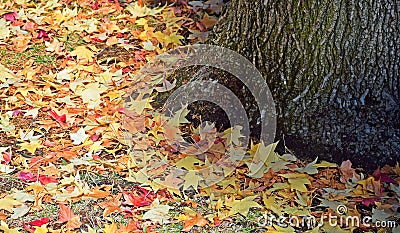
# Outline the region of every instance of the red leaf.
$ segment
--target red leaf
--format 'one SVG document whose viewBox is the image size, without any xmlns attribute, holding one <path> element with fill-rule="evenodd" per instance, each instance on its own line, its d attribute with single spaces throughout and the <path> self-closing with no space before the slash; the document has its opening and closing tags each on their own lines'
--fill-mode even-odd
<svg viewBox="0 0 400 233">
<path fill-rule="evenodd" d="M 99 8 L 99 4 L 96 0 L 95 3 L 92 4 L 91 7 L 93 10 L 98 10 Z"/>
<path fill-rule="evenodd" d="M 49 218 L 40 218 L 42 219 L 32 221 L 27 223 L 28 224 L 32 226 L 39 226 L 39 227 L 45 224 L 49 223 Z"/>
<path fill-rule="evenodd" d="M 49 111 L 50 116 L 54 119 L 63 127 L 65 127 L 66 119 L 66 115 L 64 114 L 60 116 L 53 110 L 51 108 Z"/>
<path fill-rule="evenodd" d="M 49 39 L 48 35 L 44 30 L 40 29 L 39 28 L 39 33 L 37 37 L 37 39 L 41 39 L 42 38 L 46 41 L 50 40 Z"/>
<path fill-rule="evenodd" d="M 94 134 L 90 136 L 89 139 L 94 142 L 98 141 L 98 139 L 99 139 L 101 135 L 99 134 Z"/>
<path fill-rule="evenodd" d="M 3 18 L 7 20 L 8 21 L 14 22 L 16 17 L 18 16 L 16 12 L 11 12 L 13 13 L 7 13 L 3 15 Z"/>
<path fill-rule="evenodd" d="M 376 198 L 376 197 L 374 198 L 365 198 L 362 200 L 362 204 L 368 207 L 371 205 L 376 204 L 374 203 L 380 200 L 380 198 Z"/>
<path fill-rule="evenodd" d="M 10 153 L 6 152 L 3 152 L 3 160 L 5 164 L 9 164 L 11 161 L 11 150 Z"/>
<path fill-rule="evenodd" d="M 146 59 L 146 54 L 144 52 L 140 51 L 135 51 L 134 60 L 137 61 L 141 61 Z"/>
<path fill-rule="evenodd" d="M 37 176 L 33 174 L 30 172 L 20 172 L 18 178 L 23 181 L 26 182 L 32 182 L 37 180 Z"/>
<path fill-rule="evenodd" d="M 23 27 L 23 29 L 28 31 L 33 32 L 36 30 L 37 26 L 34 22 L 26 22 Z"/>
<path fill-rule="evenodd" d="M 381 173 L 380 170 L 379 166 L 374 172 L 372 175 L 376 181 L 381 180 L 379 181 L 389 183 L 394 183 L 395 185 L 396 181 L 392 179 L 389 175 L 390 174 L 385 173 Z"/>
<path fill-rule="evenodd" d="M 122 192 L 123 195 L 125 200 L 127 201 L 123 202 L 124 205 L 132 205 L 136 207 L 141 207 L 150 205 L 152 202 L 153 201 L 144 196 L 134 196 L 134 195 L 130 193 Z"/>
<path fill-rule="evenodd" d="M 46 185 L 50 183 L 58 183 L 58 180 L 52 177 L 50 177 L 42 175 L 42 176 L 39 177 L 39 180 L 42 185 Z"/>
<path fill-rule="evenodd" d="M 360 177 L 356 172 L 354 168 L 352 168 L 352 164 L 350 160 L 346 160 L 345 162 L 344 160 L 339 168 L 339 171 L 341 176 L 340 177 L 340 181 L 343 183 L 347 183 L 349 179 L 355 178 L 360 179 Z"/>
<path fill-rule="evenodd" d="M 128 67 L 126 67 L 122 69 L 123 74 L 133 71 Z"/>
<path fill-rule="evenodd" d="M 47 33 L 43 30 L 41 29 L 39 29 L 39 33 L 37 38 L 39 39 L 44 37 L 48 37 Z"/>
<path fill-rule="evenodd" d="M 222 222 L 218 217 L 214 217 L 213 219 L 214 223 L 214 225 L 218 227 L 219 226 L 220 226 Z"/>
<path fill-rule="evenodd" d="M 92 41 L 97 42 L 102 42 L 104 41 L 98 38 L 91 38 Z"/>
</svg>

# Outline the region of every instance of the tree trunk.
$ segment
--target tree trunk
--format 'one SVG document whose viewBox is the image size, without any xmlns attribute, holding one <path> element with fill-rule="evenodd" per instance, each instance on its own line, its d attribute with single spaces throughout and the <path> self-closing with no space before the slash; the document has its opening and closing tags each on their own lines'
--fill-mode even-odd
<svg viewBox="0 0 400 233">
<path fill-rule="evenodd" d="M 309 156 L 318 155 L 323 158 L 338 161 L 349 158 L 358 165 L 371 169 L 378 164 L 393 163 L 400 158 L 400 112 L 399 108 L 400 98 L 399 90 L 400 84 L 399 76 L 400 56 L 400 1 L 396 0 L 368 1 L 364 0 L 279 1 L 265 0 L 232 0 L 220 21 L 216 26 L 209 42 L 235 50 L 253 62 L 265 77 L 277 105 L 278 119 L 278 136 L 281 140 L 283 134 L 287 146 L 300 156 Z M 234 85 L 240 85 L 237 81 Z"/>
</svg>

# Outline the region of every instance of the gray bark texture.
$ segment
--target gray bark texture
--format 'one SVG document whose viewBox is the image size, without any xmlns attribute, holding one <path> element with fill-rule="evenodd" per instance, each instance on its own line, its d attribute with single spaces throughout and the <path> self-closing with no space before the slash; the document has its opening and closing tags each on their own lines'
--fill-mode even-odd
<svg viewBox="0 0 400 233">
<path fill-rule="evenodd" d="M 399 78 L 400 54 L 400 1 L 396 0 L 369 1 L 365 0 L 312 0 L 290 1 L 256 0 L 232 0 L 227 6 L 208 43 L 224 46 L 240 53 L 254 63 L 264 76 L 276 102 L 278 117 L 278 139 L 286 138 L 286 145 L 298 155 L 308 157 L 317 156 L 338 162 L 345 159 L 351 159 L 353 163 L 371 170 L 377 165 L 392 164 L 400 159 L 400 82 Z M 256 108 L 247 102 L 247 110 Z M 231 86 L 241 86 L 236 80 Z M 256 124 L 253 118 L 251 124 Z"/>
</svg>

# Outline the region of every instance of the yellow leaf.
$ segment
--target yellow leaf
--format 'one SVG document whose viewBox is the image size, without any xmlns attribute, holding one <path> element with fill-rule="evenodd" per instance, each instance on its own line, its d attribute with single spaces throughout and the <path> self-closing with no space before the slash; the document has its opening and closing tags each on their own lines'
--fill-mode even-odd
<svg viewBox="0 0 400 233">
<path fill-rule="evenodd" d="M 289 173 L 285 174 L 280 174 L 278 175 L 288 179 L 301 178 L 307 178 L 307 175 L 303 173 Z"/>
<path fill-rule="evenodd" d="M 147 6 L 143 6 L 143 7 L 138 4 L 138 2 L 133 3 L 135 4 L 132 3 L 127 6 L 126 9 L 132 16 L 132 18 L 138 17 L 151 16 L 155 16 L 163 11 L 165 7 L 149 8 Z"/>
<path fill-rule="evenodd" d="M 137 20 L 134 22 L 138 25 L 143 26 L 146 24 L 147 24 L 148 20 L 144 18 L 142 18 Z"/>
<path fill-rule="evenodd" d="M 37 194 L 43 191 L 44 189 L 44 188 L 40 183 L 36 182 L 37 183 L 34 183 L 26 187 L 27 192 L 28 191 L 32 190 L 35 193 L 33 194 Z"/>
<path fill-rule="evenodd" d="M 232 207 L 229 213 L 230 217 L 231 216 L 235 214 L 238 213 L 244 216 L 247 216 L 250 208 L 254 207 L 255 208 L 261 208 L 263 207 L 253 200 L 257 197 L 255 196 L 249 196 L 241 200 L 235 200 L 231 203 L 228 205 Z"/>
<path fill-rule="evenodd" d="M 47 225 L 44 225 L 40 227 L 36 226 L 35 225 L 35 229 L 34 233 L 45 233 L 49 232 L 47 227 L 45 226 Z"/>
<path fill-rule="evenodd" d="M 15 79 L 15 77 L 11 70 L 8 69 L 1 64 L 0 65 L 0 81 L 2 82 L 6 82 L 7 79 Z M 0 27 L 1 29 L 1 25 Z"/>
<path fill-rule="evenodd" d="M 184 189 L 184 191 L 191 186 L 195 189 L 199 188 L 198 187 L 199 181 L 203 180 L 204 179 L 200 176 L 196 175 L 196 172 L 192 170 L 191 170 L 183 177 L 184 181 L 183 191 Z"/>
<path fill-rule="evenodd" d="M 5 197 L 1 199 L 0 200 L 0 209 L 7 210 L 8 212 L 12 212 L 12 210 L 14 206 L 22 204 L 22 203 L 18 201 L 11 197 L 7 196 L 8 197 Z"/>
<path fill-rule="evenodd" d="M 105 96 L 110 98 L 110 101 L 114 101 L 113 100 L 121 98 L 121 97 L 123 93 L 121 91 L 117 90 L 113 90 L 113 91 L 108 92 Z"/>
<path fill-rule="evenodd" d="M 184 37 L 180 35 L 179 35 L 174 32 L 175 33 L 172 33 L 168 36 L 165 37 L 167 44 L 173 43 L 175 45 L 180 45 L 182 44 L 180 40 L 184 39 Z"/>
<path fill-rule="evenodd" d="M 307 192 L 307 188 L 306 188 L 305 184 L 311 184 L 310 180 L 309 180 L 306 178 L 296 178 L 294 179 L 288 179 L 289 185 L 290 183 L 290 187 L 293 191 L 293 189 L 297 190 L 301 192 Z"/>
<path fill-rule="evenodd" d="M 249 168 L 249 176 L 256 178 L 261 178 L 265 172 L 269 170 L 271 164 L 279 159 L 278 155 L 274 151 L 278 143 L 278 142 L 265 146 L 263 142 L 260 143 L 256 145 L 252 145 L 250 150 L 249 152 L 252 157 L 253 157 L 253 161 L 252 162 L 247 164 Z"/>
<path fill-rule="evenodd" d="M 10 217 L 13 219 L 18 219 L 28 213 L 30 209 L 31 208 L 24 204 L 22 204 L 22 206 L 15 208 L 13 208 L 13 212 L 14 212 L 12 216 Z"/>
<path fill-rule="evenodd" d="M 77 56 L 78 61 L 82 60 L 85 63 L 94 61 L 93 60 L 94 55 L 92 51 L 88 49 L 84 46 L 77 46 L 74 51 L 71 52 L 72 57 L 73 56 Z"/>
<path fill-rule="evenodd" d="M 337 167 L 337 164 L 328 162 L 326 161 L 322 161 L 322 162 L 318 164 L 314 164 L 313 166 L 319 168 L 324 168 Z"/>
<path fill-rule="evenodd" d="M 275 197 L 271 196 L 270 195 L 267 199 L 267 196 L 265 192 L 263 194 L 263 201 L 264 205 L 266 208 L 271 210 L 279 216 L 283 215 L 282 214 L 281 209 L 281 207 L 275 203 Z"/>
<path fill-rule="evenodd" d="M 203 162 L 194 156 L 186 156 L 186 157 L 180 160 L 176 163 L 176 167 L 181 168 L 185 168 L 187 170 L 193 170 L 195 165 L 202 165 L 203 163 Z"/>
<path fill-rule="evenodd" d="M 163 44 L 166 44 L 167 39 L 168 35 L 165 34 L 160 31 L 156 31 L 158 32 L 153 33 L 153 35 L 158 41 L 159 42 Z"/>
<path fill-rule="evenodd" d="M 86 85 L 83 91 L 78 94 L 81 96 L 84 103 L 88 104 L 88 108 L 94 109 L 96 107 L 100 104 L 100 100 L 101 96 L 100 95 L 107 90 L 107 88 L 100 84 L 96 82 L 97 83 L 90 83 Z"/>
<path fill-rule="evenodd" d="M 143 42 L 142 45 L 143 43 L 143 48 L 148 51 L 152 51 L 156 49 L 156 48 L 149 39 L 148 41 Z"/>
<path fill-rule="evenodd" d="M 241 126 L 237 126 L 237 125 L 228 129 L 223 132 L 224 135 L 222 137 L 226 139 L 227 143 L 227 145 L 230 145 L 232 143 L 236 145 L 239 145 L 240 143 L 239 138 L 244 137 L 240 132 L 241 131 L 243 127 Z"/>
<path fill-rule="evenodd" d="M 4 18 L 0 19 L 0 39 L 5 39 L 9 37 L 10 35 L 10 30 L 8 26 L 7 27 L 7 22 Z"/>
<path fill-rule="evenodd" d="M 179 221 L 185 221 L 191 218 L 187 215 L 185 214 L 181 214 L 177 217 L 175 218 Z"/>
<path fill-rule="evenodd" d="M 95 153 L 105 148 L 101 145 L 102 141 L 97 141 L 95 142 L 90 146 L 89 151 L 93 151 L 91 152 Z"/>
<path fill-rule="evenodd" d="M 40 143 L 42 142 L 35 140 L 34 140 L 30 142 L 26 142 L 19 144 L 21 147 L 20 151 L 21 150 L 26 150 L 30 152 L 32 154 L 34 154 L 36 150 L 36 149 L 45 147 Z"/>
<path fill-rule="evenodd" d="M 0 226 L 0 230 L 1 230 L 5 233 L 18 233 L 21 231 L 18 231 L 22 228 L 16 228 L 10 229 L 7 224 L 3 221 L 1 221 Z"/>
</svg>

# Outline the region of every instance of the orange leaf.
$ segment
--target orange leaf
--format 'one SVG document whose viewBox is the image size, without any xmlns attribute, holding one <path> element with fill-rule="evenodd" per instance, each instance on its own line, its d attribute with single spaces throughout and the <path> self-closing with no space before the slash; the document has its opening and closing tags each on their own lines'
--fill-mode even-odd
<svg viewBox="0 0 400 233">
<path fill-rule="evenodd" d="M 185 221 L 183 231 L 188 232 L 192 229 L 192 227 L 196 225 L 197 226 L 202 227 L 204 226 L 209 222 L 205 219 L 204 219 L 202 215 L 198 213 L 190 219 Z"/>
<path fill-rule="evenodd" d="M 138 228 L 138 227 L 140 224 L 138 222 L 134 221 L 130 221 L 126 226 L 122 224 L 120 226 L 118 232 L 141 232 Z"/>
<path fill-rule="evenodd" d="M 22 52 L 28 48 L 28 45 L 32 38 L 26 37 L 23 35 L 19 34 L 18 36 L 12 39 L 13 46 L 13 50 L 18 52 Z"/>
<path fill-rule="evenodd" d="M 119 194 L 111 199 L 111 200 L 100 203 L 99 202 L 99 206 L 105 209 L 103 213 L 103 217 L 105 217 L 109 215 L 109 214 L 120 210 L 120 207 L 121 203 L 120 199 L 122 195 L 121 193 Z"/>
<path fill-rule="evenodd" d="M 101 187 L 97 187 L 90 191 L 92 192 L 88 194 L 85 196 L 96 198 L 104 198 L 110 195 L 110 192 L 109 191 L 105 191 L 101 190 Z"/>
<path fill-rule="evenodd" d="M 75 216 L 70 219 L 66 225 L 66 227 L 68 230 L 77 229 L 75 228 L 80 228 L 80 227 L 82 224 L 80 220 L 80 216 L 78 215 L 79 216 Z"/>
<path fill-rule="evenodd" d="M 58 214 L 59 215 L 58 218 L 59 218 L 57 222 L 58 223 L 62 223 L 67 222 L 75 216 L 72 210 L 68 207 L 63 204 L 59 204 L 59 209 L 60 207 Z"/>
</svg>

